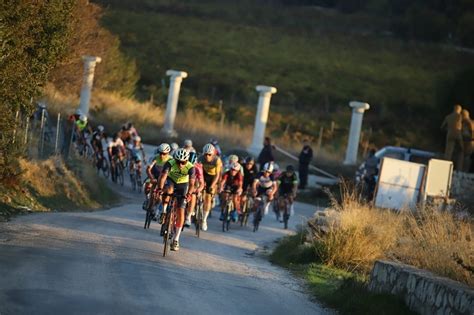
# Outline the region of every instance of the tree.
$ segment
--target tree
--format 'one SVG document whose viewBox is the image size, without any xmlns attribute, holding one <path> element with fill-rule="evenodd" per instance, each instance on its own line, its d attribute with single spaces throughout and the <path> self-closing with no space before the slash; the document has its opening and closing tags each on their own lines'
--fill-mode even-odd
<svg viewBox="0 0 474 315">
<path fill-rule="evenodd" d="M 20 111 L 26 115 L 30 115 L 34 107 L 30 101 L 33 97 L 39 96 L 42 86 L 46 83 L 50 71 L 65 52 L 70 31 L 70 21 L 74 4 L 74 0 L 26 0 L 22 1 L 10 0 L 5 0 L 0 3 L 0 110 L 2 114 L 0 120 L 0 180 L 16 175 L 17 170 L 16 164 L 22 149 L 13 140 L 12 133 L 14 128 L 16 111 Z"/>
<path fill-rule="evenodd" d="M 102 58 L 102 62 L 96 67 L 94 83 L 95 87 L 101 89 L 118 92 L 125 96 L 130 96 L 134 93 L 138 75 L 136 64 L 132 59 L 126 57 L 120 50 L 120 42 L 118 38 L 99 24 L 103 11 L 98 5 L 91 3 L 87 0 L 76 0 L 72 16 L 71 35 L 68 42 L 67 52 L 66 56 L 60 64 L 52 71 L 51 82 L 59 89 L 65 92 L 74 93 L 79 93 L 81 87 L 83 66 L 81 56 L 86 55 L 94 55 Z"/>
</svg>

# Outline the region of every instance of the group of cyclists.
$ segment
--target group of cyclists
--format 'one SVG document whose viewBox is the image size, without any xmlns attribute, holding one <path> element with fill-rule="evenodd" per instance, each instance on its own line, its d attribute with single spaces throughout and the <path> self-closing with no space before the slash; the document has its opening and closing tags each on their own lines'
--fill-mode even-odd
<svg viewBox="0 0 474 315">
<path fill-rule="evenodd" d="M 148 178 L 144 190 L 146 198 L 143 204 L 146 211 L 151 196 L 162 196 L 159 201 L 162 207 L 155 207 L 162 210 L 155 212 L 155 219 L 162 225 L 168 209 L 171 196 L 176 196 L 177 207 L 177 217 L 170 250 L 178 251 L 180 246 L 180 237 L 183 227 L 190 227 L 192 217 L 195 215 L 196 199 L 202 196 L 203 204 L 203 211 L 202 230 L 207 232 L 208 226 L 207 220 L 213 207 L 213 202 L 216 195 L 220 200 L 221 209 L 220 220 L 225 220 L 223 208 L 226 203 L 227 198 L 231 198 L 234 206 L 231 216 L 233 221 L 236 221 L 244 215 L 243 208 L 249 198 L 262 200 L 263 214 L 256 220 L 261 220 L 264 215 L 268 214 L 269 208 L 276 196 L 282 197 L 289 205 L 291 212 L 298 185 L 297 177 L 293 166 L 288 166 L 285 171 L 280 173 L 275 162 L 267 162 L 259 172 L 253 157 L 240 158 L 236 155 L 231 155 L 223 162 L 220 153 L 212 143 L 207 143 L 202 149 L 202 154 L 198 155 L 192 144 L 192 140 L 186 140 L 181 148 L 174 149 L 167 143 L 160 144 L 156 151 L 156 156 L 146 170 Z M 259 203 L 254 203 L 254 207 L 246 210 L 256 212 Z M 281 214 L 277 210 L 277 217 L 281 219 Z"/>
<path fill-rule="evenodd" d="M 202 222 L 199 230 L 208 231 L 208 218 L 216 204 L 216 200 L 220 201 L 220 220 L 227 220 L 224 216 L 224 206 L 229 199 L 233 203 L 233 209 L 230 218 L 234 222 L 253 211 L 255 220 L 260 221 L 269 211 L 270 205 L 273 204 L 277 219 L 285 222 L 285 228 L 288 219 L 293 210 L 293 202 L 297 192 L 298 180 L 294 168 L 290 164 L 282 173 L 276 163 L 268 162 L 259 170 L 252 155 L 245 158 L 232 154 L 224 159 L 217 141 L 212 139 L 202 148 L 201 155 L 196 151 L 191 140 L 185 140 L 182 147 L 175 143 L 169 144 L 163 143 L 158 146 L 153 157 L 147 163 L 144 149 L 137 131 L 132 122 L 126 124 L 110 138 L 106 134 L 104 126 L 100 125 L 92 130 L 85 115 L 76 111 L 75 123 L 77 143 L 90 143 L 98 170 L 108 163 L 110 167 L 113 181 L 116 167 L 126 167 L 123 161 L 127 160 L 130 173 L 141 174 L 145 164 L 146 178 L 143 183 L 144 198 L 143 209 L 148 211 L 152 205 L 153 219 L 163 225 L 172 197 L 175 202 L 176 216 L 170 249 L 177 252 L 180 247 L 180 236 L 184 227 L 189 227 L 195 214 L 196 205 L 199 200 L 202 205 Z M 285 202 L 289 210 L 282 214 L 279 209 L 280 202 Z"/>
</svg>

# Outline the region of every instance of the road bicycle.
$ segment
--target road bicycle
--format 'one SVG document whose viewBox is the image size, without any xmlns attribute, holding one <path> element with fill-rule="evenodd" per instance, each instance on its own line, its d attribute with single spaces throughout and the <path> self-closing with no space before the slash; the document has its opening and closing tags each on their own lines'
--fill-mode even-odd
<svg viewBox="0 0 474 315">
<path fill-rule="evenodd" d="M 118 155 L 114 155 L 112 159 L 111 168 L 112 172 L 112 181 L 118 183 L 123 186 L 124 184 L 124 167 L 121 160 L 119 159 Z"/>
<path fill-rule="evenodd" d="M 104 155 L 98 152 L 95 155 L 95 165 L 97 169 L 97 171 L 98 175 L 101 171 L 105 178 L 108 178 L 110 174 L 110 168 L 108 160 L 104 157 Z"/>
<path fill-rule="evenodd" d="M 149 229 L 151 222 L 155 216 L 156 214 L 156 210 L 158 203 L 159 205 L 160 199 L 159 192 L 156 186 L 153 186 L 149 193 L 148 197 L 146 201 L 146 206 L 145 204 L 144 208 L 146 211 L 144 229 Z"/>
<path fill-rule="evenodd" d="M 130 178 L 132 189 L 133 191 L 137 190 L 140 194 L 142 188 L 141 171 L 141 161 L 136 161 L 130 160 L 131 165 Z"/>
<path fill-rule="evenodd" d="M 203 201 L 203 196 L 200 192 L 200 194 L 196 194 L 196 196 L 195 215 L 194 220 L 196 235 L 199 239 L 200 235 L 200 230 L 202 229 L 202 225 L 204 216 L 203 207 L 204 202 Z"/>
<path fill-rule="evenodd" d="M 290 216 L 291 196 L 292 195 L 286 194 L 284 195 L 279 197 L 278 200 L 279 209 L 281 212 L 282 218 L 284 225 L 284 229 L 288 229 L 288 223 Z"/>
<path fill-rule="evenodd" d="M 229 189 L 225 189 L 223 192 L 223 200 L 224 204 L 222 220 L 222 231 L 225 232 L 229 230 L 232 212 L 235 211 L 235 208 L 233 200 L 233 192 Z"/>
<path fill-rule="evenodd" d="M 251 193 L 247 193 L 246 195 L 245 202 L 243 202 L 241 207 L 242 211 L 241 215 L 239 217 L 239 221 L 241 226 L 247 226 L 248 222 L 249 215 L 253 207 L 253 199 Z"/>
<path fill-rule="evenodd" d="M 184 196 L 179 196 L 174 193 L 168 194 L 163 193 L 162 196 L 164 197 L 168 196 L 171 197 L 169 202 L 163 223 L 161 229 L 161 234 L 163 237 L 163 244 L 164 242 L 163 251 L 163 257 L 165 257 L 169 252 L 172 235 L 175 224 L 177 217 L 178 199 Z"/>
<path fill-rule="evenodd" d="M 267 202 L 267 198 L 265 194 L 264 196 L 260 197 L 256 197 L 254 198 L 254 202 L 256 206 L 256 209 L 254 214 L 253 223 L 253 232 L 259 231 L 258 230 L 261 221 L 263 217 L 264 208 Z"/>
</svg>

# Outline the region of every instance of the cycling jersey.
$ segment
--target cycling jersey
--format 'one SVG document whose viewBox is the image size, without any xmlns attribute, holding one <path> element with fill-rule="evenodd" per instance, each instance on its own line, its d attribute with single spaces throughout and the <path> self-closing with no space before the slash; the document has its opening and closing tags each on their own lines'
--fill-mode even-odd
<svg viewBox="0 0 474 315">
<path fill-rule="evenodd" d="M 165 163 L 169 161 L 169 160 L 173 158 L 169 155 L 166 155 L 162 160 L 161 155 L 157 154 L 153 160 L 153 165 L 151 169 L 151 172 L 154 178 L 158 178 L 159 177 Z"/>
<path fill-rule="evenodd" d="M 130 152 L 132 159 L 134 159 L 136 161 L 142 161 L 143 159 L 142 154 L 143 146 L 140 144 L 139 146 L 129 145 L 128 148 Z"/>
<path fill-rule="evenodd" d="M 80 132 L 84 131 L 84 128 L 85 130 L 87 126 L 87 122 L 84 122 L 80 120 L 77 120 L 75 123 Z"/>
<path fill-rule="evenodd" d="M 267 177 L 265 176 L 263 172 L 260 172 L 255 179 L 255 181 L 259 181 L 258 182 L 257 186 L 262 188 L 267 189 L 272 188 L 274 182 L 274 178 L 272 174 L 271 174 Z"/>
<path fill-rule="evenodd" d="M 203 168 L 205 174 L 212 176 L 217 176 L 217 170 L 218 168 L 222 169 L 222 163 L 221 159 L 217 156 L 214 156 L 213 160 L 211 162 L 207 162 L 205 156 L 201 156 L 198 161 L 202 164 Z"/>
<path fill-rule="evenodd" d="M 252 184 L 258 173 L 256 165 L 254 164 L 252 168 L 249 170 L 244 164 L 243 166 L 244 176 L 243 185 L 243 189 L 245 190 Z"/>
<path fill-rule="evenodd" d="M 287 172 L 283 172 L 279 178 L 278 177 L 279 191 L 283 194 L 293 192 L 294 186 L 298 184 L 298 181 L 296 173 L 294 173 L 290 176 L 287 176 Z"/>
<path fill-rule="evenodd" d="M 97 131 L 95 131 L 92 136 L 92 138 L 91 142 L 94 147 L 97 148 L 98 151 L 101 152 L 103 151 L 102 137 L 103 137 L 101 133 Z"/>
<path fill-rule="evenodd" d="M 108 146 L 109 148 L 120 147 L 124 147 L 124 145 L 123 141 L 119 138 L 118 137 L 115 141 L 113 140 L 109 141 Z"/>
<path fill-rule="evenodd" d="M 195 173 L 196 183 L 199 183 L 199 185 L 205 185 L 204 182 L 204 177 L 202 165 L 199 163 L 195 163 L 194 165 Z M 197 188 L 201 188 L 200 186 Z"/>
<path fill-rule="evenodd" d="M 163 167 L 163 172 L 167 172 L 168 173 L 168 177 L 176 184 L 181 184 L 188 183 L 190 178 L 193 179 L 195 178 L 195 169 L 193 165 L 193 164 L 188 161 L 186 165 L 181 169 L 179 167 L 177 163 L 174 159 L 172 159 L 165 163 Z"/>
<path fill-rule="evenodd" d="M 224 182 L 225 187 L 239 188 L 242 186 L 243 182 L 243 177 L 241 173 L 239 172 L 238 172 L 234 175 L 232 175 L 231 171 L 227 171 L 223 176 L 222 179 L 223 184 Z"/>
</svg>

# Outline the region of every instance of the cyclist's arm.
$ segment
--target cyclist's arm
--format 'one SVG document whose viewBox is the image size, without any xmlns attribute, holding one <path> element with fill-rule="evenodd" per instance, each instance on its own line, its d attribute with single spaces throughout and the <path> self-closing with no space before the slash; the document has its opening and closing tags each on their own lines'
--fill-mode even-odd
<svg viewBox="0 0 474 315">
<path fill-rule="evenodd" d="M 151 164 L 147 166 L 146 171 L 147 176 L 152 180 L 154 180 L 155 179 L 152 173 L 152 169 L 154 166 L 156 162 L 155 159 Z"/>
<path fill-rule="evenodd" d="M 188 171 L 189 179 L 189 187 L 188 194 L 192 194 L 193 193 L 195 189 L 195 185 L 196 171 L 194 167 L 193 167 Z"/>
<path fill-rule="evenodd" d="M 254 179 L 254 181 L 252 185 L 252 190 L 254 194 L 256 194 L 258 185 L 259 183 L 258 179 Z"/>
<path fill-rule="evenodd" d="M 159 190 L 162 190 L 164 186 L 168 175 L 169 169 L 170 168 L 164 168 L 161 173 L 160 175 L 159 182 L 158 186 Z"/>
<path fill-rule="evenodd" d="M 226 173 L 224 173 L 224 175 L 222 177 L 221 183 L 219 191 L 222 192 L 224 189 L 228 178 L 228 174 Z"/>
<path fill-rule="evenodd" d="M 243 175 L 239 173 L 237 181 L 238 191 L 241 192 L 243 188 L 243 179 L 244 181 Z"/>
</svg>

